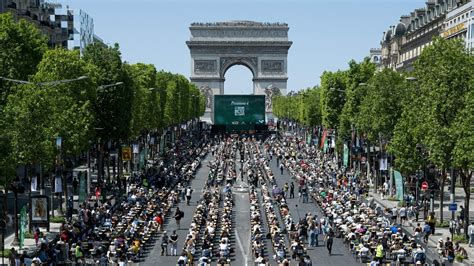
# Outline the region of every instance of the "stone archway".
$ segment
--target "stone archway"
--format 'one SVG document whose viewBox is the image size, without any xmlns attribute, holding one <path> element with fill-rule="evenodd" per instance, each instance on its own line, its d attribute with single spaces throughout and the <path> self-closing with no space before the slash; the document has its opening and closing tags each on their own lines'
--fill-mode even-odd
<svg viewBox="0 0 474 266">
<path fill-rule="evenodd" d="M 234 65 L 243 65 L 251 70 L 253 77 L 253 95 L 267 95 L 266 108 L 267 119 L 273 118 L 271 104 L 271 98 L 275 93 L 286 94 L 288 76 L 287 75 L 287 55 L 292 42 L 288 40 L 288 25 L 283 23 L 263 23 L 248 21 L 233 21 L 229 22 L 209 23 L 194 23 L 190 25 L 191 36 L 190 40 L 186 42 L 191 54 L 191 81 L 204 92 L 208 103 L 203 120 L 213 123 L 213 96 L 224 94 L 225 73 Z"/>
</svg>

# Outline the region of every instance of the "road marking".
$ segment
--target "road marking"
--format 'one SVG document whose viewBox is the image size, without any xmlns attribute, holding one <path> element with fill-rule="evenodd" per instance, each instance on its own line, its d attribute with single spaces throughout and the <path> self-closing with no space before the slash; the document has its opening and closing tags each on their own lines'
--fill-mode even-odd
<svg viewBox="0 0 474 266">
<path fill-rule="evenodd" d="M 237 242 L 239 246 L 239 248 L 242 253 L 244 257 L 245 263 L 246 266 L 248 266 L 248 258 L 247 254 L 244 250 L 243 246 L 241 242 L 240 237 L 237 230 L 235 228 L 235 231 Z"/>
</svg>

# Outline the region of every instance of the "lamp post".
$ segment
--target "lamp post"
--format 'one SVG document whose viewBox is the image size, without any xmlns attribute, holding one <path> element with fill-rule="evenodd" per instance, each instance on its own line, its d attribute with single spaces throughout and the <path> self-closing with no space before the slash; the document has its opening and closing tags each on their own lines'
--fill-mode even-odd
<svg viewBox="0 0 474 266">
<path fill-rule="evenodd" d="M 5 235 L 6 221 L 3 219 L 1 219 L 0 222 L 1 237 L 1 241 L 2 261 L 2 265 L 5 265 L 4 258 L 3 253 L 4 255 L 4 245 Z"/>
<path fill-rule="evenodd" d="M 334 88 L 335 87 L 331 87 L 330 89 L 329 87 L 329 91 L 336 92 L 344 93 L 338 95 L 341 100 L 344 96 L 342 95 L 346 93 L 346 90 Z M 339 160 L 338 155 L 337 148 L 335 145 L 334 149 L 334 153 L 335 151 L 337 165 L 339 166 Z M 333 139 L 334 137 L 334 143 L 336 143 L 337 128 L 338 127 L 334 128 Z"/>
<path fill-rule="evenodd" d="M 19 244 L 18 231 L 18 193 L 23 193 L 25 188 L 21 186 L 19 177 L 16 177 L 12 183 L 10 184 L 10 188 L 9 188 L 14 194 L 14 228 L 14 239 L 12 245 L 17 245 Z"/>
<path fill-rule="evenodd" d="M 98 166 L 97 164 L 98 171 L 97 178 L 98 182 L 101 182 L 103 178 L 102 174 L 103 168 L 103 159 L 102 144 L 100 136 L 99 135 L 98 142 L 98 150 L 99 154 L 98 155 Z M 124 84 L 125 83 L 121 81 L 110 84 L 102 85 L 98 86 L 97 91 L 104 91 L 109 88 L 113 88 Z M 104 130 L 104 128 L 100 127 L 96 127 L 95 130 L 98 131 Z M 91 187 L 89 183 L 88 188 Z"/>
</svg>

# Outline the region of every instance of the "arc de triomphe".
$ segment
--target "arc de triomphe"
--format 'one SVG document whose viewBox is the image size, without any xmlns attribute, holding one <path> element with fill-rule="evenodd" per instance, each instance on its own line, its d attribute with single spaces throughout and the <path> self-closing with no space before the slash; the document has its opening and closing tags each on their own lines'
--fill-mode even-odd
<svg viewBox="0 0 474 266">
<path fill-rule="evenodd" d="M 248 21 L 232 21 L 228 22 L 208 23 L 194 23 L 190 25 L 191 38 L 186 43 L 190 50 L 191 58 L 191 80 L 206 96 L 206 111 L 201 120 L 213 123 L 213 101 L 214 95 L 224 95 L 225 72 L 234 65 L 243 65 L 250 69 L 253 75 L 253 95 L 266 95 L 266 119 L 273 119 L 271 97 L 276 94 L 286 95 L 287 83 L 287 59 L 288 51 L 292 44 L 288 39 L 288 25 L 284 23 L 264 23 Z"/>
</svg>

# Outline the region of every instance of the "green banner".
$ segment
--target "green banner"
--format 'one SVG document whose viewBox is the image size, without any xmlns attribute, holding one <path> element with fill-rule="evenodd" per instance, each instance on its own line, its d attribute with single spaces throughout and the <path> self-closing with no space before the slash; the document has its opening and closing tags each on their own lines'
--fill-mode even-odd
<svg viewBox="0 0 474 266">
<path fill-rule="evenodd" d="M 19 227 L 20 232 L 19 241 L 19 245 L 20 249 L 22 249 L 24 245 L 25 234 L 27 230 L 27 221 L 26 206 L 23 206 L 20 213 L 20 229 Z"/>
<path fill-rule="evenodd" d="M 144 167 L 145 163 L 145 158 L 146 150 L 144 149 L 140 152 L 139 157 L 139 169 L 142 169 Z"/>
<path fill-rule="evenodd" d="M 81 203 L 85 201 L 87 196 L 87 178 L 87 173 L 82 174 L 81 172 L 79 175 L 79 203 Z"/>
<path fill-rule="evenodd" d="M 344 144 L 343 157 L 343 163 L 344 167 L 348 168 L 349 158 L 349 151 L 348 146 L 345 142 Z"/>
<path fill-rule="evenodd" d="M 214 95 L 214 124 L 217 125 L 265 125 L 265 95 Z"/>
<path fill-rule="evenodd" d="M 327 153 L 329 147 L 327 138 L 324 142 L 323 152 L 326 153 Z"/>
<path fill-rule="evenodd" d="M 399 201 L 405 200 L 404 199 L 404 187 L 403 178 L 400 172 L 393 170 L 392 171 L 394 177 L 396 189 L 396 196 Z"/>
</svg>

